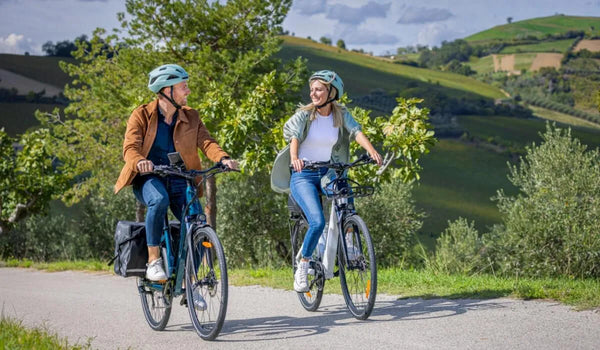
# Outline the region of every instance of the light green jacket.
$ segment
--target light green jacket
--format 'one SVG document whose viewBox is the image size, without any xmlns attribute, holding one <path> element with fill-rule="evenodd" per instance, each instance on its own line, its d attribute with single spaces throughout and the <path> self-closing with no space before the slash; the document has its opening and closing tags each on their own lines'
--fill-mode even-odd
<svg viewBox="0 0 600 350">
<path fill-rule="evenodd" d="M 297 138 L 301 144 L 306 137 L 311 124 L 310 117 L 310 112 L 299 110 L 286 122 L 283 129 L 284 137 L 288 145 L 278 153 L 274 163 L 271 175 L 271 186 L 274 191 L 280 193 L 289 193 L 289 187 L 291 172 L 289 167 L 291 162 L 289 144 L 293 138 Z M 347 110 L 343 108 L 343 127 L 339 128 L 338 140 L 332 149 L 331 162 L 349 162 L 350 142 L 354 140 L 358 132 L 362 131 L 361 127 Z M 331 171 L 322 178 L 329 180 L 332 176 Z"/>
</svg>

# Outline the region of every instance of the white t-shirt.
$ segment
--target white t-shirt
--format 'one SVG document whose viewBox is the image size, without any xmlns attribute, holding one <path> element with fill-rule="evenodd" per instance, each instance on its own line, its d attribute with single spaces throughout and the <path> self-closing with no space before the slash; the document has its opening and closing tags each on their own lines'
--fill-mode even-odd
<svg viewBox="0 0 600 350">
<path fill-rule="evenodd" d="M 332 149 L 338 139 L 338 128 L 333 126 L 333 115 L 321 116 L 317 111 L 315 120 L 312 121 L 307 135 L 304 141 L 300 144 L 298 154 L 299 159 L 314 161 L 329 161 L 331 157 Z"/>
</svg>

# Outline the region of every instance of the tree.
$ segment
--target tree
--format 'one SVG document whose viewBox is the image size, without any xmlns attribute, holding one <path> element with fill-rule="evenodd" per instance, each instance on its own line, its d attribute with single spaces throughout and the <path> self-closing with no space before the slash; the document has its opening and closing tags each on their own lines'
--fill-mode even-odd
<svg viewBox="0 0 600 350">
<path fill-rule="evenodd" d="M 345 51 L 346 47 L 345 42 L 341 39 L 339 39 L 336 44 L 337 47 L 341 49 L 344 49 Z"/>
<path fill-rule="evenodd" d="M 74 42 L 67 40 L 61 41 L 54 44 L 51 40 L 42 45 L 42 49 L 46 54 L 48 56 L 67 57 L 71 57 L 71 53 L 77 49 L 77 43 L 80 42 L 82 43 L 87 42 L 87 35 L 82 35 L 77 37 Z"/>
<path fill-rule="evenodd" d="M 49 201 L 66 187 L 66 178 L 56 169 L 50 146 L 46 141 L 48 130 L 42 129 L 26 133 L 18 140 L 12 138 L 1 128 L 0 131 L 0 234 L 7 232 L 18 222 L 35 213 L 42 213 L 48 209 Z"/>
<path fill-rule="evenodd" d="M 513 19 L 513 17 L 507 17 L 507 23 L 510 24 L 512 23 Z"/>
<path fill-rule="evenodd" d="M 330 45 L 332 44 L 332 40 L 331 39 L 324 36 L 322 36 L 319 40 L 319 42 L 326 45 Z"/>
<path fill-rule="evenodd" d="M 146 87 L 147 73 L 153 68 L 168 61 L 184 66 L 191 77 L 189 84 L 192 92 L 187 102 L 199 111 L 205 123 L 222 146 L 235 157 L 241 159 L 241 166 L 247 172 L 266 167 L 274 159 L 283 121 L 292 111 L 298 99 L 297 92 L 307 76 L 303 60 L 299 59 L 283 66 L 272 56 L 280 49 L 279 28 L 291 4 L 291 0 L 234 0 L 224 3 L 208 1 L 187 2 L 127 0 L 126 5 L 128 16 L 118 14 L 124 30 L 108 36 L 103 29 L 98 29 L 88 45 L 79 45 L 74 55 L 78 61 L 78 65 L 65 63 L 61 65 L 74 80 L 65 90 L 65 96 L 73 101 L 65 110 L 66 118 L 57 113 L 37 115 L 51 129 L 53 143 L 60 159 L 64 162 L 63 171 L 78 182 L 64 194 L 65 201 L 74 202 L 90 194 L 108 196 L 122 164 L 121 149 L 127 118 L 135 107 L 152 99 L 152 94 Z M 206 210 L 214 218 L 216 188 L 213 183 L 207 190 L 209 203 Z"/>
<path fill-rule="evenodd" d="M 498 268 L 512 275 L 547 276 L 567 276 L 580 278 L 591 277 L 596 278 L 600 276 L 600 200 L 600 153 L 598 149 L 589 150 L 576 139 L 572 138 L 570 129 L 563 129 L 548 125 L 546 131 L 542 136 L 543 142 L 538 146 L 527 147 L 527 153 L 518 165 L 510 167 L 509 180 L 520 190 L 516 196 L 508 196 L 502 191 L 498 192 L 497 200 L 504 227 L 495 246 L 499 253 Z"/>
</svg>

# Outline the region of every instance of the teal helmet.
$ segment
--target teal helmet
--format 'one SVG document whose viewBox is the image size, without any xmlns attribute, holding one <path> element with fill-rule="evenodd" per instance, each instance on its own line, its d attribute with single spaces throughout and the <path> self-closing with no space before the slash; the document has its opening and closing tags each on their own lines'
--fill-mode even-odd
<svg viewBox="0 0 600 350">
<path fill-rule="evenodd" d="M 158 67 L 153 70 L 149 73 L 149 78 L 148 87 L 152 92 L 157 93 L 164 87 L 172 86 L 178 83 L 183 81 L 187 81 L 189 77 L 188 73 L 180 66 L 175 64 L 166 64 Z"/>
<path fill-rule="evenodd" d="M 344 89 L 344 85 L 342 79 L 334 71 L 326 70 L 322 70 L 316 72 L 312 74 L 309 80 L 309 83 L 315 80 L 320 80 L 336 88 L 336 95 L 332 100 L 337 100 L 343 95 Z"/>
</svg>

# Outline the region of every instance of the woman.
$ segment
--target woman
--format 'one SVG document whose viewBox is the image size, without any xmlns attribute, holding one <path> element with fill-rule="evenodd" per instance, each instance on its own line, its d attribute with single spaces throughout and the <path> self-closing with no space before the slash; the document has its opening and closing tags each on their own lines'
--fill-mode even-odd
<svg viewBox="0 0 600 350">
<path fill-rule="evenodd" d="M 308 291 L 307 275 L 310 257 L 317 244 L 325 225 L 325 220 L 319 195 L 322 190 L 321 180 L 325 175 L 328 180 L 333 174 L 327 174 L 327 169 L 313 170 L 303 169 L 304 161 L 320 161 L 349 162 L 349 149 L 350 141 L 354 140 L 359 143 L 378 164 L 382 165 L 382 158 L 362 132 L 361 127 L 354 119 L 345 107 L 336 102 L 343 93 L 343 81 L 334 71 L 324 70 L 315 73 L 309 78 L 311 103 L 300 107 L 296 112 L 284 125 L 284 138 L 289 143 L 290 163 L 293 169 L 289 185 L 291 194 L 306 215 L 309 225 L 303 244 L 302 257 L 294 277 L 294 289 L 298 292 L 304 292 Z"/>
</svg>

